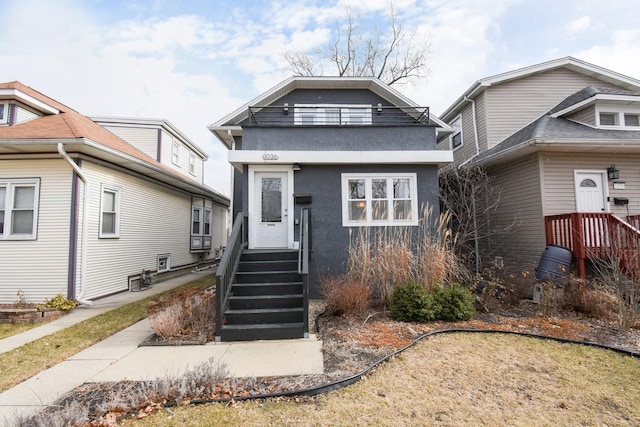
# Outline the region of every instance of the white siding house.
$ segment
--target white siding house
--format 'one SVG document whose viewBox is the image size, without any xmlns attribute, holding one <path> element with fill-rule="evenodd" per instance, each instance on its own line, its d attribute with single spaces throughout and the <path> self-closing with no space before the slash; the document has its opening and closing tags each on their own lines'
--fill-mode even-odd
<svg viewBox="0 0 640 427">
<path fill-rule="evenodd" d="M 184 174 L 157 160 L 164 136 L 179 137 L 203 162 L 207 156 L 184 136 L 165 121 L 150 121 L 130 120 L 128 125 L 113 126 L 109 131 L 75 111 L 18 82 L 0 83 L 0 102 L 6 106 L 6 122 L 0 126 L 0 281 L 0 305 L 16 302 L 18 291 L 22 291 L 27 301 L 37 303 L 61 293 L 68 298 L 84 302 L 129 289 L 142 272 L 179 274 L 210 262 L 219 255 L 221 247 L 226 244 L 228 199 L 202 184 L 202 165 L 198 174 Z M 194 209 L 201 209 L 203 216 L 194 231 L 192 214 Z"/>
</svg>

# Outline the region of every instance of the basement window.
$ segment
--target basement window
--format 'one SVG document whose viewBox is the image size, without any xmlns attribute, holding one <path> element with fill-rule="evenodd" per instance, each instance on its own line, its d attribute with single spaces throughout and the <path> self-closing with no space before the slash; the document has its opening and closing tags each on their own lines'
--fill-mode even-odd
<svg viewBox="0 0 640 427">
<path fill-rule="evenodd" d="M 163 255 L 158 255 L 157 260 L 157 272 L 162 272 L 170 270 L 170 254 L 161 254 Z"/>
</svg>

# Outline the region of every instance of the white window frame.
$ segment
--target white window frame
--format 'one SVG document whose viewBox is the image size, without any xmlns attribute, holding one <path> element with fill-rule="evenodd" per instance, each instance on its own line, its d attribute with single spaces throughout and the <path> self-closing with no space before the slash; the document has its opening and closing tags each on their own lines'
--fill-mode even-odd
<svg viewBox="0 0 640 427">
<path fill-rule="evenodd" d="M 450 125 L 455 131 L 450 135 L 449 139 L 450 145 L 450 149 L 454 151 L 460 148 L 464 145 L 463 137 L 462 122 L 462 116 L 458 115 L 455 119 L 451 121 Z M 454 138 L 458 135 L 460 135 L 460 144 L 454 147 Z"/>
<path fill-rule="evenodd" d="M 203 206 L 192 206 L 192 210 L 190 230 L 192 236 L 202 236 L 204 227 L 203 216 Z M 199 230 L 196 232 L 194 232 L 195 216 L 196 211 L 200 214 L 197 222 Z"/>
<path fill-rule="evenodd" d="M 342 223 L 344 227 L 377 226 L 417 226 L 419 222 L 418 202 L 417 191 L 417 173 L 341 173 L 342 195 Z M 411 220 L 401 220 L 393 218 L 393 179 L 408 179 L 410 187 L 411 213 Z M 365 197 L 366 219 L 362 220 L 353 220 L 349 219 L 349 180 L 365 179 Z M 371 182 L 375 179 L 387 179 L 387 206 L 388 212 L 386 220 L 372 220 L 372 187 Z"/>
<path fill-rule="evenodd" d="M 169 254 L 161 254 L 157 256 L 157 267 L 156 269 L 158 273 L 168 271 L 171 269 L 171 255 Z M 165 268 L 161 268 L 161 260 L 165 259 Z"/>
<path fill-rule="evenodd" d="M 195 176 L 196 174 L 196 156 L 193 152 L 189 152 L 189 172 L 190 174 Z"/>
<path fill-rule="evenodd" d="M 0 109 L 0 125 L 7 125 L 9 122 L 9 102 L 7 101 L 0 101 L 0 105 L 3 109 Z"/>
<path fill-rule="evenodd" d="M 30 179 L 12 179 L 8 180 L 0 179 L 0 187 L 5 188 L 3 220 L 3 229 L 0 233 L 0 240 L 37 240 L 37 231 L 39 211 L 39 204 L 40 182 L 40 178 L 32 178 Z M 15 190 L 16 187 L 33 187 L 34 191 L 33 208 L 28 210 L 33 210 L 33 219 L 31 233 L 11 233 L 14 210 L 19 210 L 14 208 Z"/>
<path fill-rule="evenodd" d="M 294 104 L 294 125 L 307 125 L 328 126 L 353 125 L 370 126 L 372 123 L 372 105 L 368 104 L 354 104 L 350 105 L 336 104 Z M 338 120 L 334 121 L 329 121 L 331 114 L 335 109 L 339 111 Z M 307 123 L 302 120 L 303 116 L 309 116 L 313 118 L 312 123 Z M 352 112 L 355 110 L 364 110 L 353 115 L 353 117 L 359 120 L 352 120 Z"/>
<path fill-rule="evenodd" d="M 205 207 L 204 210 L 202 221 L 202 225 L 203 233 L 201 233 L 205 236 L 211 236 L 212 234 L 212 210 L 208 208 Z M 207 230 L 208 227 L 208 232 Z"/>
<path fill-rule="evenodd" d="M 625 115 L 635 115 L 640 117 L 640 108 L 630 108 L 626 106 L 605 104 L 605 105 L 596 105 L 596 127 L 599 128 L 606 129 L 627 130 L 636 131 L 640 130 L 640 126 L 626 125 Z M 601 114 L 610 114 L 614 115 L 615 125 L 605 125 L 601 124 L 600 117 Z"/>
<path fill-rule="evenodd" d="M 120 237 L 121 202 L 121 188 L 102 183 L 101 185 L 100 200 L 100 208 L 99 231 L 99 238 L 105 239 L 118 238 Z M 113 193 L 115 198 L 115 211 L 108 213 L 112 213 L 115 215 L 114 228 L 114 232 L 103 232 L 103 220 L 105 212 L 104 197 L 105 192 Z"/>
<path fill-rule="evenodd" d="M 179 167 L 180 165 L 180 150 L 181 146 L 180 142 L 174 139 L 172 142 L 171 160 L 173 164 Z"/>
</svg>

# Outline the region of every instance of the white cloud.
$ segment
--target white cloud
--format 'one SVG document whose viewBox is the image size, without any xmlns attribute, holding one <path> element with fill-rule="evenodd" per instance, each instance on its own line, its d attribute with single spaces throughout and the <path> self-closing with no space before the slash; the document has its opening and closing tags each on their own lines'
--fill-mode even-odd
<svg viewBox="0 0 640 427">
<path fill-rule="evenodd" d="M 567 37 L 573 38 L 586 31 L 591 27 L 592 21 L 590 16 L 583 16 L 572 21 L 567 24 L 564 29 L 564 32 Z"/>
<path fill-rule="evenodd" d="M 584 60 L 640 80 L 640 45 L 638 42 L 640 39 L 640 29 L 626 29 L 614 31 L 608 44 L 600 44 L 576 53 L 575 56 Z"/>
</svg>

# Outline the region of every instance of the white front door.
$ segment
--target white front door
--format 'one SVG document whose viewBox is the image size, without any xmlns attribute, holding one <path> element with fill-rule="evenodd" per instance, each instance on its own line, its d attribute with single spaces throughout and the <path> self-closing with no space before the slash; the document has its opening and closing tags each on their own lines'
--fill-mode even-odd
<svg viewBox="0 0 640 427">
<path fill-rule="evenodd" d="M 605 171 L 575 171 L 576 211 L 580 213 L 600 213 L 605 212 L 606 208 L 604 187 L 605 181 Z M 605 229 L 606 224 L 600 217 L 585 217 L 583 221 L 584 242 L 587 247 L 597 247 L 601 246 L 608 241 L 607 237 L 608 233 Z"/>
<path fill-rule="evenodd" d="M 253 199 L 253 211 L 249 213 L 250 240 L 249 244 L 251 248 L 287 248 L 289 243 L 288 232 L 289 227 L 288 214 L 289 191 L 288 186 L 288 172 L 255 171 L 253 181 L 253 190 L 250 195 Z"/>
<path fill-rule="evenodd" d="M 575 178 L 576 200 L 576 212 L 605 212 L 604 172 L 592 171 L 575 171 Z"/>
</svg>

